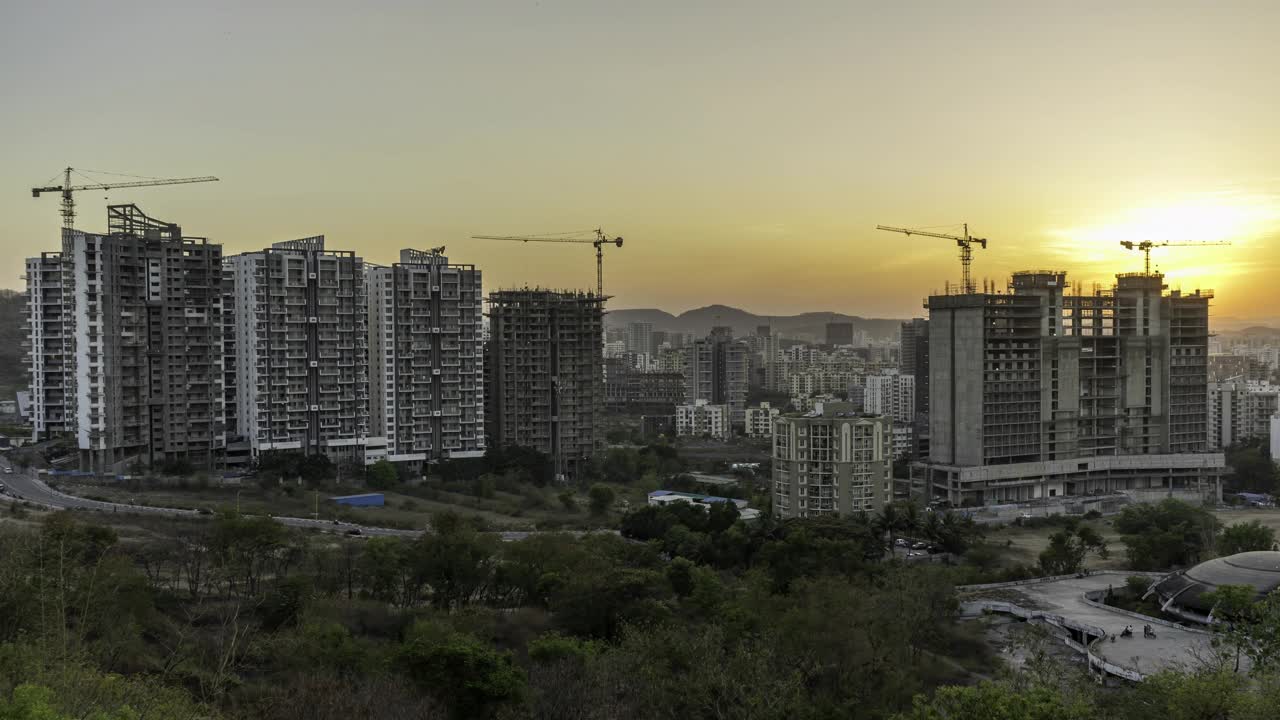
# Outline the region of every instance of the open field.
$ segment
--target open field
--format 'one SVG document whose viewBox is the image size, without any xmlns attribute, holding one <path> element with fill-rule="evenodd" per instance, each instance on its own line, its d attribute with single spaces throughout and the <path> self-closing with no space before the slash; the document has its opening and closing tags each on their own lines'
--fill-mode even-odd
<svg viewBox="0 0 1280 720">
<path fill-rule="evenodd" d="M 1057 526 L 1046 525 L 1036 528 L 1008 526 L 989 532 L 987 538 L 988 542 L 1005 549 L 1005 565 L 1034 564 L 1041 552 L 1047 548 L 1049 536 L 1061 528 Z M 1126 565 L 1125 550 L 1120 534 L 1111 525 L 1112 517 L 1083 522 L 1099 532 L 1107 542 L 1109 557 L 1105 559 L 1090 556 L 1086 561 L 1086 566 L 1091 570 L 1124 569 Z M 1212 512 L 1224 526 L 1256 520 L 1275 531 L 1280 538 L 1280 508 L 1243 508 L 1239 509 L 1217 509 Z"/>
<path fill-rule="evenodd" d="M 264 490 L 254 484 L 218 487 L 161 487 L 136 490 L 120 485 L 65 482 L 58 483 L 59 490 L 83 497 L 113 502 L 184 508 L 239 508 L 243 513 L 310 517 L 318 511 L 320 519 L 340 519 L 365 525 L 421 530 L 428 528 L 432 515 L 450 510 L 464 516 L 478 519 L 494 529 L 523 530 L 558 528 L 581 529 L 615 525 L 625 499 L 633 507 L 646 501 L 640 489 L 613 486 L 619 500 L 614 512 L 603 518 L 592 517 L 587 509 L 588 499 L 584 493 L 576 493 L 577 510 L 567 510 L 558 497 L 563 489 L 529 487 L 522 494 L 494 491 L 489 498 L 447 491 L 428 485 L 383 492 L 386 506 L 379 508 L 342 508 L 325 501 L 331 496 L 369 492 L 365 488 L 345 487 L 317 492 L 298 488 L 291 493 L 278 490 Z"/>
</svg>

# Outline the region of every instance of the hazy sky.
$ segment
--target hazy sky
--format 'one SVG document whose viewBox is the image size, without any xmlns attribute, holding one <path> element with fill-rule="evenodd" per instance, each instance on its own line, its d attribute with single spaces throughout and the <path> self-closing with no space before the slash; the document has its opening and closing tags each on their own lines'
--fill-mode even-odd
<svg viewBox="0 0 1280 720">
<path fill-rule="evenodd" d="M 1051 267 L 1090 281 L 1141 268 L 1141 256 L 1118 248 L 1118 239 L 1232 240 L 1232 247 L 1158 250 L 1156 260 L 1175 285 L 1217 289 L 1216 314 L 1237 316 L 1280 316 L 1280 2 L 703 2 L 650 0 L 575 2 L 25 2 L 7 1 L 0 24 L 0 286 L 20 287 L 21 257 L 58 247 L 57 196 L 32 199 L 29 190 L 67 165 L 151 176 L 218 175 L 221 183 L 79 194 L 80 228 L 101 231 L 107 202 L 130 202 L 237 252 L 316 233 L 375 262 L 391 262 L 400 247 L 447 245 L 450 258 L 482 267 L 487 285 L 594 286 L 591 248 L 467 240 L 470 234 L 546 233 L 602 226 L 628 243 L 606 251 L 605 282 L 616 307 L 659 307 L 675 312 L 717 301 L 771 314 L 827 309 L 871 316 L 919 315 L 922 296 L 960 277 L 954 244 L 874 231 L 874 225 L 933 226 L 966 221 L 992 244 L 975 254 L 976 273 L 1003 282 L 1010 270 Z"/>
</svg>

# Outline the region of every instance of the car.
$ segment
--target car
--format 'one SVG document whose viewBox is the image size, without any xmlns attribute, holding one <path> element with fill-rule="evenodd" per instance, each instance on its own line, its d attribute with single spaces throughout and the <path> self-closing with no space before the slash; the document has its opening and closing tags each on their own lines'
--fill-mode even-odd
<svg viewBox="0 0 1280 720">
<path fill-rule="evenodd" d="M 362 531 L 358 528 L 352 528 L 346 531 L 346 535 L 357 536 L 362 535 Z"/>
<path fill-rule="evenodd" d="M 12 467 L 5 466 L 3 470 L 4 474 L 11 474 L 14 472 L 13 471 Z"/>
<path fill-rule="evenodd" d="M 211 515 L 214 513 L 208 508 L 202 507 L 197 509 L 198 515 Z"/>
<path fill-rule="evenodd" d="M 1032 514 L 1028 513 L 1022 513 L 1019 515 L 1019 519 L 1026 520 L 1032 519 Z"/>
<path fill-rule="evenodd" d="M 900 538 L 895 541 L 895 545 L 899 547 L 906 547 L 908 544 L 908 540 Z"/>
<path fill-rule="evenodd" d="M 910 546 L 914 550 L 923 550 L 928 547 L 926 543 L 922 542 L 916 542 Z"/>
</svg>

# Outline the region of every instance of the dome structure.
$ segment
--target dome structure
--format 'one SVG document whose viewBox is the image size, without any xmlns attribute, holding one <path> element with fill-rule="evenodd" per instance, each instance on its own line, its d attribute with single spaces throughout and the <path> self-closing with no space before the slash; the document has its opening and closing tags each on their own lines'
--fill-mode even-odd
<svg viewBox="0 0 1280 720">
<path fill-rule="evenodd" d="M 1189 569 L 1166 576 L 1154 586 L 1153 591 L 1160 599 L 1164 611 L 1199 622 L 1208 622 L 1212 606 L 1211 599 L 1204 597 L 1222 585 L 1246 585 L 1255 589 L 1255 599 L 1261 599 L 1280 586 L 1280 551 L 1253 551 L 1208 560 Z"/>
</svg>

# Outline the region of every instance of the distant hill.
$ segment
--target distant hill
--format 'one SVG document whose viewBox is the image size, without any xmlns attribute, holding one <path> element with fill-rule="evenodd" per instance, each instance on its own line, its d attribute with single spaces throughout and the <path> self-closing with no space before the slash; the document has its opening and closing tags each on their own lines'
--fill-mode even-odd
<svg viewBox="0 0 1280 720">
<path fill-rule="evenodd" d="M 901 319 L 875 319 L 828 312 L 812 312 L 788 316 L 762 316 L 741 309 L 722 305 L 711 305 L 675 315 L 656 309 L 633 309 L 611 310 L 606 316 L 606 326 L 620 327 L 632 322 L 651 322 L 655 329 L 704 335 L 714 326 L 732 326 L 737 337 L 754 333 L 757 326 L 768 325 L 775 331 L 790 337 L 808 336 L 818 340 L 824 337 L 826 322 L 851 322 L 856 330 L 861 330 L 871 337 L 890 337 L 900 328 Z"/>
<path fill-rule="evenodd" d="M 0 399 L 12 400 L 16 391 L 24 389 L 28 386 L 27 368 L 24 356 L 26 350 L 22 346 L 26 334 L 24 303 L 26 294 L 11 290 L 0 290 Z"/>
</svg>

